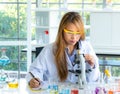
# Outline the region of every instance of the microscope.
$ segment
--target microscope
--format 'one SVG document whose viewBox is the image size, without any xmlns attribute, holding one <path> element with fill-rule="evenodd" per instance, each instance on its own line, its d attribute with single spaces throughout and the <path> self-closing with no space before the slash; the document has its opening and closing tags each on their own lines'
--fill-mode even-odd
<svg viewBox="0 0 120 94">
<path fill-rule="evenodd" d="M 78 75 L 78 84 L 80 89 L 83 89 L 87 83 L 86 78 L 86 73 L 90 72 L 92 70 L 90 69 L 86 70 L 86 65 L 84 57 L 84 55 L 85 54 L 81 53 L 79 45 L 79 42 L 77 42 L 76 52 L 77 50 L 77 52 L 75 56 L 75 64 L 77 64 L 77 68 L 74 70 L 69 70 L 69 72 L 74 73 L 77 77 Z"/>
<path fill-rule="evenodd" d="M 76 51 L 77 51 L 75 59 L 75 64 L 79 65 L 78 66 L 78 67 L 75 72 L 77 73 L 76 76 L 78 76 L 78 83 L 80 88 L 85 88 L 83 87 L 87 84 L 86 79 L 86 72 L 85 74 L 86 69 L 85 60 L 83 55 L 80 51 L 79 42 L 77 42 L 77 44 Z"/>
</svg>

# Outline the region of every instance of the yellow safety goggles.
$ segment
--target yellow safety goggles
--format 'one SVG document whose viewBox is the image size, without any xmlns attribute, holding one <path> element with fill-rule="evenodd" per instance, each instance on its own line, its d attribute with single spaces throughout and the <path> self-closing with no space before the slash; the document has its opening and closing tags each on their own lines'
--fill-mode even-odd
<svg viewBox="0 0 120 94">
<path fill-rule="evenodd" d="M 64 33 L 65 32 L 69 34 L 78 34 L 76 35 L 82 34 L 80 32 L 67 30 L 68 29 L 64 29 Z"/>
</svg>

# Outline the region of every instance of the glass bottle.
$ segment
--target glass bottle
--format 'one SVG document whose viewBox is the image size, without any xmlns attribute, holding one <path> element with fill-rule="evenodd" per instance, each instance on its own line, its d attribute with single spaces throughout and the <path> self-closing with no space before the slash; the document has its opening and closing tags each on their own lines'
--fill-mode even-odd
<svg viewBox="0 0 120 94">
<path fill-rule="evenodd" d="M 1 51 L 0 64 L 2 67 L 3 67 L 11 62 L 10 61 L 10 60 L 6 54 L 6 48 L 2 48 Z"/>
<path fill-rule="evenodd" d="M 10 61 L 6 54 L 6 48 L 2 48 L 1 51 L 0 64 L 0 82 L 1 86 L 0 87 L 4 87 L 1 85 L 4 84 L 6 80 L 7 76 L 3 68 L 5 68 L 3 67 L 10 63 Z"/>
<path fill-rule="evenodd" d="M 46 30 L 44 32 L 43 38 L 44 44 L 45 44 L 49 43 L 49 32 L 50 31 Z"/>
</svg>

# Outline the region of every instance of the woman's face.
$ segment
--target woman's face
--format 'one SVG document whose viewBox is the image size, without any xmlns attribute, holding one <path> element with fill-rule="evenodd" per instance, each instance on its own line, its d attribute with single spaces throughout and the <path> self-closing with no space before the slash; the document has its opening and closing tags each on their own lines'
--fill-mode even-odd
<svg viewBox="0 0 120 94">
<path fill-rule="evenodd" d="M 81 35 L 80 36 L 80 31 L 78 31 L 78 29 L 75 25 L 71 23 L 72 24 L 70 24 L 65 28 L 64 29 L 64 36 L 65 42 L 66 42 L 68 46 L 74 46 L 78 40 L 79 40 Z"/>
</svg>

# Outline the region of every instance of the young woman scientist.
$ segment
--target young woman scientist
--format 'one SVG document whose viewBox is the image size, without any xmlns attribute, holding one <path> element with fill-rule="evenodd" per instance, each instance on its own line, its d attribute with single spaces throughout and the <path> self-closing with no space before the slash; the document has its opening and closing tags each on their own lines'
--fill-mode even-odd
<svg viewBox="0 0 120 94">
<path fill-rule="evenodd" d="M 75 62 L 76 48 L 76 43 L 79 42 L 81 54 L 83 52 L 86 63 L 86 69 L 91 69 L 92 71 L 86 74 L 86 78 L 87 82 L 94 82 L 98 80 L 99 76 L 99 68 L 98 59 L 90 44 L 86 41 L 85 40 L 84 24 L 83 24 L 81 16 L 76 12 L 67 12 L 63 17 L 60 23 L 58 32 L 57 37 L 55 42 L 44 47 L 42 51 L 31 65 L 29 71 L 31 72 L 27 74 L 27 77 L 26 77 L 30 87 L 32 88 L 36 88 L 40 86 L 50 79 L 51 79 L 63 82 L 67 82 L 76 83 L 78 78 L 78 76 L 75 76 L 77 75 L 68 71 L 71 70 L 75 70 L 76 67 L 74 66 Z M 34 75 L 35 78 L 32 77 L 31 74 L 32 73 Z"/>
</svg>

